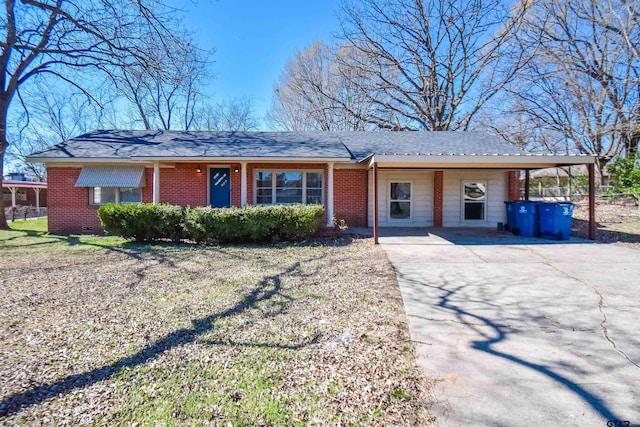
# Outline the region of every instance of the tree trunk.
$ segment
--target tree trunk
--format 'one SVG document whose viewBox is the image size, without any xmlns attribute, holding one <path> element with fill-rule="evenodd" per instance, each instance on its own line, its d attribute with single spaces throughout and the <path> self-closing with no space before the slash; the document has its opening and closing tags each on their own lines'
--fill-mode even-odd
<svg viewBox="0 0 640 427">
<path fill-rule="evenodd" d="M 7 122 L 8 104 L 7 93 L 4 91 L 5 87 L 0 87 L 0 165 L 0 189 L 2 193 L 2 197 L 0 197 L 0 230 L 6 230 L 10 229 L 6 220 L 3 187 L 3 175 L 4 158 L 8 145 L 6 129 L 7 129 Z"/>
<path fill-rule="evenodd" d="M 4 200 L 4 192 L 0 198 L 0 230 L 8 230 L 9 228 L 8 224 L 6 220 Z M 2 174 L 4 161 L 4 155 L 6 150 L 7 144 L 5 140 L 0 136 L 0 153 L 0 189 L 2 189 L 3 178 Z M 4 133 L 2 128 L 0 129 L 0 133 Z"/>
</svg>

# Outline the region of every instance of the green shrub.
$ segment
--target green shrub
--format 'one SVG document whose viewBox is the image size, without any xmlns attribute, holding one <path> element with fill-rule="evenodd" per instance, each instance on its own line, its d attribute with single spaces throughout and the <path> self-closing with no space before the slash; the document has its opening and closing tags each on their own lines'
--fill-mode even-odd
<svg viewBox="0 0 640 427">
<path fill-rule="evenodd" d="M 224 208 L 198 207 L 187 209 L 185 221 L 185 230 L 188 237 L 199 243 L 219 243 L 264 242 L 286 240 L 301 240 L 309 237 L 316 233 L 320 225 L 324 207 L 320 205 L 298 205 L 255 206 Z"/>
<path fill-rule="evenodd" d="M 100 207 L 98 213 L 104 231 L 109 234 L 132 239 L 138 242 L 145 242 L 162 239 L 170 239 L 175 242 L 179 241 L 183 238 L 184 210 L 179 206 L 160 204 L 156 205 L 143 203 L 137 204 L 107 204 Z"/>
<path fill-rule="evenodd" d="M 615 193 L 629 193 L 636 194 L 640 193 L 640 159 L 633 157 L 625 157 L 623 158 L 619 158 L 606 166 L 606 171 L 611 174 L 611 180 L 610 182 Z"/>
</svg>

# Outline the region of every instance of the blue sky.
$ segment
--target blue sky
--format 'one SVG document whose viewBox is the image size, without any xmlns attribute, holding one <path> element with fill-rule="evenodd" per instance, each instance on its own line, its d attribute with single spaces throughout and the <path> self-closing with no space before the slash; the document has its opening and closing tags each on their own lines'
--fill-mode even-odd
<svg viewBox="0 0 640 427">
<path fill-rule="evenodd" d="M 339 27 L 336 13 L 341 0 L 305 1 L 285 0 L 281 1 L 237 0 L 201 0 L 195 5 L 190 3 L 185 7 L 187 27 L 198 33 L 201 47 L 206 48 L 214 47 L 216 51 L 212 58 L 215 62 L 212 66 L 214 77 L 206 91 L 213 96 L 213 103 L 228 99 L 246 97 L 252 100 L 256 115 L 262 118 L 270 104 L 273 84 L 281 73 L 287 60 L 296 50 L 300 50 L 319 38 L 328 40 Z"/>
</svg>

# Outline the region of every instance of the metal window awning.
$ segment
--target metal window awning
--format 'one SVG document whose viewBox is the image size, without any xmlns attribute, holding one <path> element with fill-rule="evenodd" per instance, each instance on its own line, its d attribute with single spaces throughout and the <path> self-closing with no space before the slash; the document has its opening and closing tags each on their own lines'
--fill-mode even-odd
<svg viewBox="0 0 640 427">
<path fill-rule="evenodd" d="M 75 184 L 75 187 L 118 187 L 127 188 L 144 187 L 144 166 L 84 166 Z"/>
</svg>

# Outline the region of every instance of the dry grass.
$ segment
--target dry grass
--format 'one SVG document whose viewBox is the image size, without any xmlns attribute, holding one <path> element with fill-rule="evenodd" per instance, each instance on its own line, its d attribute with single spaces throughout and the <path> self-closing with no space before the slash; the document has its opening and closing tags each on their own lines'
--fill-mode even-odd
<svg viewBox="0 0 640 427">
<path fill-rule="evenodd" d="M 640 211 L 632 198 L 628 199 L 598 199 L 596 205 L 597 241 L 604 243 L 611 243 L 636 249 L 640 249 Z M 576 202 L 573 217 L 573 227 L 575 230 L 574 235 L 585 238 L 588 238 L 588 205 L 586 200 Z"/>
<path fill-rule="evenodd" d="M 0 424 L 17 425 L 294 425 L 426 425 L 430 420 L 425 401 L 424 379 L 416 365 L 396 278 L 382 250 L 368 239 L 319 242 L 260 247 L 133 246 L 115 238 L 63 238 L 25 231 L 0 232 L 0 419 Z"/>
</svg>

